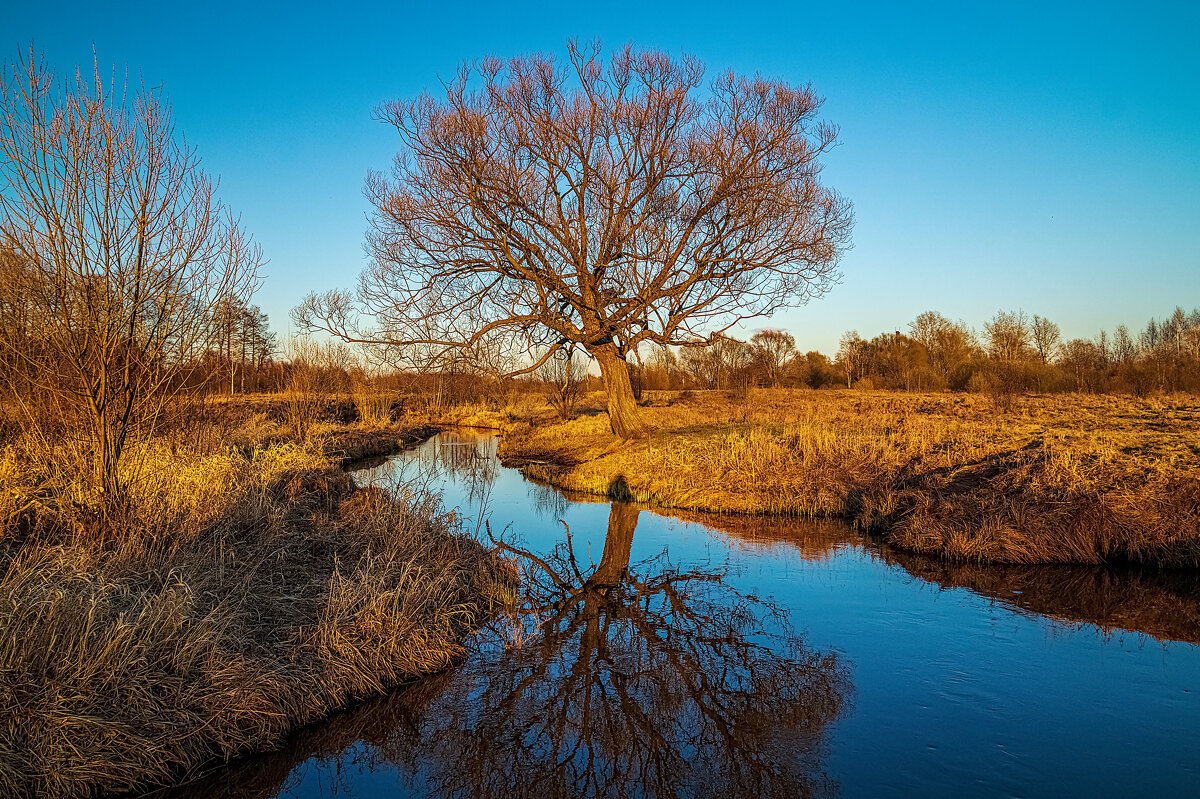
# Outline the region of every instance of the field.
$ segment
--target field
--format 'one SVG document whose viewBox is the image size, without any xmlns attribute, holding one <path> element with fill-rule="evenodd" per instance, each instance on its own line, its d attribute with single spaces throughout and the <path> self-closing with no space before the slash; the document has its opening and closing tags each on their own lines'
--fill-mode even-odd
<svg viewBox="0 0 1200 799">
<path fill-rule="evenodd" d="M 118 507 L 100 505 L 32 443 L 18 438 L 0 451 L 0 519 L 6 520 L 0 540 L 0 761 L 0 796 L 89 797 L 173 783 L 214 761 L 276 746 L 288 731 L 407 679 L 443 669 L 462 653 L 462 640 L 485 616 L 512 598 L 515 570 L 459 530 L 459 522 L 426 493 L 396 496 L 377 489 L 359 490 L 336 466 L 349 454 L 394 449 L 426 432 L 393 425 L 382 429 L 320 421 L 307 442 L 290 441 L 268 410 L 246 402 L 235 408 L 209 408 L 206 421 L 150 441 L 127 464 L 130 491 Z"/>
<path fill-rule="evenodd" d="M 612 436 L 596 401 L 571 421 L 538 420 L 510 425 L 502 442 L 501 456 L 533 478 L 574 490 L 674 507 L 728 513 L 845 517 L 900 549 L 964 561 L 1006 563 L 1099 563 L 1125 561 L 1171 567 L 1200 567 L 1200 401 L 1188 394 L 1140 399 L 1126 396 L 1066 394 L 1022 397 L 1004 408 L 984 395 L 755 389 L 747 398 L 733 398 L 722 392 L 648 392 L 642 411 L 654 432 L 642 440 L 622 443 Z"/>
</svg>

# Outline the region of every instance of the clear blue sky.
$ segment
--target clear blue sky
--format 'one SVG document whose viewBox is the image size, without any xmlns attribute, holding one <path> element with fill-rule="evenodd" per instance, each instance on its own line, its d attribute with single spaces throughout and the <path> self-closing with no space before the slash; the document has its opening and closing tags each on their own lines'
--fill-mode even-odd
<svg viewBox="0 0 1200 799">
<path fill-rule="evenodd" d="M 124 65 L 168 91 L 177 121 L 271 260 L 258 301 L 279 331 L 288 332 L 287 311 L 309 290 L 351 285 L 365 261 L 362 244 L 367 208 L 361 188 L 368 169 L 387 169 L 397 144 L 395 133 L 370 117 L 377 103 L 429 89 L 464 60 L 542 50 L 561 53 L 569 36 L 699 55 L 713 73 L 723 68 L 810 83 L 827 98 L 824 116 L 841 126 L 842 144 L 828 159 L 826 181 L 855 202 L 857 223 L 842 282 L 828 297 L 764 323 L 792 330 L 800 346 L 832 352 L 842 331 L 854 327 L 865 335 L 900 329 L 923 310 L 934 309 L 978 327 L 998 309 L 1021 309 L 1057 320 L 1066 336 L 1090 336 L 1125 321 L 1135 328 L 1180 306 L 1200 306 L 1200 3 L 792 3 L 556 3 L 523 5 L 454 3 L 320 4 L 66 4 L 47 1 L 5 3 L 0 18 L 5 61 L 33 41 L 61 73 L 91 62 L 93 47 L 101 63 Z"/>
</svg>

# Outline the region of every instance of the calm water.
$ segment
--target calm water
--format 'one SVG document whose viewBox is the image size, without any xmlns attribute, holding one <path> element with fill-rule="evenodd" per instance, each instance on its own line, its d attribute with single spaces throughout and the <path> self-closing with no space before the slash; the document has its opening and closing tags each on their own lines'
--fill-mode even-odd
<svg viewBox="0 0 1200 799">
<path fill-rule="evenodd" d="M 460 667 L 344 713 L 297 735 L 283 751 L 238 762 L 178 796 L 275 797 L 846 796 L 1197 796 L 1200 792 L 1200 588 L 1194 577 L 1088 569 L 955 567 L 887 551 L 838 523 L 767 522 L 694 516 L 675 518 L 637 506 L 570 499 L 498 465 L 494 436 L 448 432 L 375 468 L 356 473 L 363 483 L 428 482 L 462 513 L 469 530 L 501 539 L 520 555 L 526 588 L 520 615 L 496 620 L 480 633 Z"/>
</svg>

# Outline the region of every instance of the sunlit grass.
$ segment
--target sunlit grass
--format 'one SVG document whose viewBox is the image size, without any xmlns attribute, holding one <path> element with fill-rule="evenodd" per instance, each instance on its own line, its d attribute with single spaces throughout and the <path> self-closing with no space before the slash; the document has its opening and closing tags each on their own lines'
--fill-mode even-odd
<svg viewBox="0 0 1200 799">
<path fill-rule="evenodd" d="M 653 395 L 643 411 L 654 431 L 647 439 L 620 443 L 609 434 L 603 413 L 555 424 L 549 417 L 509 430 L 501 455 L 524 465 L 530 476 L 570 488 L 603 495 L 621 477 L 635 499 L 669 506 L 721 512 L 846 517 L 907 549 L 975 561 L 1094 563 L 1118 559 L 1184 566 L 1200 566 L 1200 404 L 1190 395 L 1142 399 L 1115 396 L 1059 395 L 1022 398 L 1013 410 L 1001 413 L 986 397 L 972 395 L 763 390 L 740 402 L 717 392 Z"/>
<path fill-rule="evenodd" d="M 512 600 L 513 571 L 460 529 L 435 496 L 421 492 L 397 496 L 376 488 L 359 491 L 316 447 L 287 443 L 180 445 L 193 432 L 177 431 L 180 435 L 147 443 L 125 462 L 129 489 L 120 505 L 104 507 L 55 477 L 53 465 L 27 459 L 37 448 L 17 440 L 0 452 L 0 670 L 0 796 L 76 797 L 169 784 L 208 762 L 275 745 L 286 732 L 352 701 L 414 676 L 444 668 L 463 653 L 462 638 L 499 605 Z M 273 426 L 257 420 L 228 438 L 270 439 Z"/>
</svg>

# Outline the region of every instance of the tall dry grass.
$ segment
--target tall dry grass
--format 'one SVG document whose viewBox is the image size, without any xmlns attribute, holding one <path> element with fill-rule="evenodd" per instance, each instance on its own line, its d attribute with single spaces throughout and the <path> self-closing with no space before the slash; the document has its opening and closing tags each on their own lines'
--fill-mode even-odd
<svg viewBox="0 0 1200 799">
<path fill-rule="evenodd" d="M 1023 563 L 1132 561 L 1182 567 L 1200 566 L 1200 416 L 1200 403 L 1188 395 L 1142 399 L 1115 396 L 1059 395 L 1022 398 L 1005 414 L 985 397 L 969 395 L 760 390 L 741 403 L 716 392 L 654 395 L 643 411 L 655 433 L 640 441 L 621 442 L 609 435 L 606 417 L 600 413 L 557 424 L 548 416 L 508 431 L 500 454 L 534 478 L 588 493 L 604 494 L 616 483 L 628 486 L 632 498 L 665 506 L 729 513 L 842 516 L 881 534 L 897 547 L 964 560 Z"/>
<path fill-rule="evenodd" d="M 142 469 L 123 506 L 100 517 L 90 511 L 85 497 L 58 494 L 45 482 L 48 471 L 22 462 L 20 445 L 10 445 L 0 458 L 0 478 L 5 478 L 0 529 L 0 795 L 7 797 L 73 797 L 121 792 L 172 783 L 210 761 L 275 746 L 287 731 L 405 679 L 443 668 L 461 654 L 463 637 L 511 593 L 512 570 L 465 534 L 430 494 L 394 496 L 376 489 L 356 490 L 348 476 L 330 469 L 328 461 L 298 446 L 278 445 L 245 453 L 233 447 L 202 455 L 158 442 L 140 458 Z"/>
</svg>

